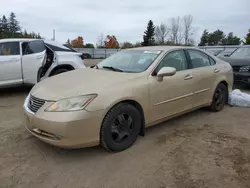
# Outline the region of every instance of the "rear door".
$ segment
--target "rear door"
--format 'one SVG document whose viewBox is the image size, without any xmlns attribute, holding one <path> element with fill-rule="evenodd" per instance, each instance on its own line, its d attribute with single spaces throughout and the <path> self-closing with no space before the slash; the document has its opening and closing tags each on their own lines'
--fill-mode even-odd
<svg viewBox="0 0 250 188">
<path fill-rule="evenodd" d="M 218 75 L 220 71 L 219 68 L 217 68 L 215 60 L 211 57 L 209 56 L 205 53 L 199 50 L 191 49 L 186 50 L 190 63 L 191 61 L 192 69 L 192 74 L 196 81 L 195 87 L 194 88 L 193 107 L 197 107 L 208 103 L 212 100 L 214 84 L 217 79 L 217 75 Z"/>
<path fill-rule="evenodd" d="M 24 83 L 34 84 L 37 83 L 39 67 L 40 69 L 44 64 L 46 60 L 46 48 L 44 44 L 43 40 L 35 40 L 33 41 L 27 42 L 23 42 L 22 45 L 23 54 L 22 57 L 22 63 L 23 71 Z"/>
<path fill-rule="evenodd" d="M 20 43 L 18 42 L 3 42 L 5 43 L 0 43 L 0 85 L 2 85 L 17 84 L 22 83 L 22 79 L 21 62 Z"/>
</svg>

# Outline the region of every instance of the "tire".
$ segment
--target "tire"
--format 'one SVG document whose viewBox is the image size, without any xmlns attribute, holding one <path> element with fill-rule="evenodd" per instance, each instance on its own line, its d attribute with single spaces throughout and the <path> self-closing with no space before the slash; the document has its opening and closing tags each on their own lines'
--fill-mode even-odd
<svg viewBox="0 0 250 188">
<path fill-rule="evenodd" d="M 54 72 L 53 72 L 51 76 L 53 76 L 66 72 L 70 71 L 69 70 L 64 68 L 60 68 L 62 69 L 59 69 Z"/>
<path fill-rule="evenodd" d="M 119 152 L 124 150 L 128 148 L 133 145 L 137 138 L 139 134 L 142 123 L 139 111 L 133 106 L 129 104 L 125 103 L 120 103 L 112 108 L 106 115 L 103 121 L 100 132 L 100 145 L 104 147 L 106 150 L 114 152 Z"/>
<path fill-rule="evenodd" d="M 224 107 L 227 102 L 228 96 L 228 90 L 226 86 L 224 84 L 220 83 L 216 88 L 213 96 L 213 100 L 211 105 L 210 108 L 211 111 L 216 112 L 221 111 Z"/>
</svg>

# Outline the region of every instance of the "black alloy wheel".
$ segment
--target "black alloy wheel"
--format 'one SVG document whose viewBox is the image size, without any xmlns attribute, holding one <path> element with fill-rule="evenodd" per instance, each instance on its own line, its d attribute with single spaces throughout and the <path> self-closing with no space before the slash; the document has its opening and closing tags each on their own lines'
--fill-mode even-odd
<svg viewBox="0 0 250 188">
<path fill-rule="evenodd" d="M 227 101 L 228 95 L 228 90 L 226 86 L 224 84 L 220 83 L 215 90 L 213 97 L 213 100 L 211 106 L 210 105 L 210 110 L 216 112 L 221 111 L 224 107 Z"/>
<path fill-rule="evenodd" d="M 131 135 L 133 130 L 133 126 L 135 126 L 132 117 L 128 114 L 126 114 L 122 113 L 116 117 L 112 123 L 111 128 L 111 136 L 114 142 L 118 143 L 122 142 L 126 139 L 128 139 Z"/>
<path fill-rule="evenodd" d="M 132 105 L 125 103 L 120 103 L 112 108 L 106 115 L 103 121 L 100 132 L 100 143 L 106 150 L 111 151 L 118 152 L 126 149 L 130 147 L 135 142 L 140 131 L 141 125 L 141 117 L 139 111 Z"/>
</svg>

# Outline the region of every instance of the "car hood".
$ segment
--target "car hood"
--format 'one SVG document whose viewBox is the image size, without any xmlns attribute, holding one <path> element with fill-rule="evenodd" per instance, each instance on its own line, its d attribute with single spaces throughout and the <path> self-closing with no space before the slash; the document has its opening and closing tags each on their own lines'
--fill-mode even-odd
<svg viewBox="0 0 250 188">
<path fill-rule="evenodd" d="M 222 58 L 222 60 L 227 62 L 231 64 L 231 66 L 243 66 L 250 65 L 250 59 L 238 59 L 227 57 L 220 57 L 221 60 Z"/>
<path fill-rule="evenodd" d="M 133 83 L 133 80 L 139 77 L 143 74 L 139 73 L 130 73 L 116 72 L 107 70 L 84 68 L 85 69 L 80 69 L 68 72 L 47 78 L 40 82 L 35 85 L 32 89 L 30 93 L 33 96 L 41 99 L 54 101 L 66 98 L 82 95 L 100 93 L 107 90 L 112 87 L 118 89 L 128 83 Z"/>
</svg>

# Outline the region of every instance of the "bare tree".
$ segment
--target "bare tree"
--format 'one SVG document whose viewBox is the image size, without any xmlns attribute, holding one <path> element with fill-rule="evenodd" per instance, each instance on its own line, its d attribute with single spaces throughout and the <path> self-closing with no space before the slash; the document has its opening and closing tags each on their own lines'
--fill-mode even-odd
<svg viewBox="0 0 250 188">
<path fill-rule="evenodd" d="M 170 29 L 171 41 L 176 44 L 177 44 L 181 41 L 180 38 L 181 37 L 180 34 L 181 34 L 180 29 L 181 31 L 180 22 L 180 17 L 175 17 L 177 18 L 173 17 L 175 18 L 171 18 L 170 23 Z"/>
<path fill-rule="evenodd" d="M 156 27 L 155 31 L 155 35 L 158 43 L 163 44 L 165 43 L 166 39 L 167 35 L 168 37 L 169 31 L 169 30 L 166 24 L 162 23 L 160 25 Z"/>
<path fill-rule="evenodd" d="M 185 45 L 188 45 L 189 44 L 191 39 L 190 38 L 193 34 L 193 30 L 192 25 L 193 19 L 192 15 L 187 15 L 183 17 L 184 29 L 184 37 Z"/>
<path fill-rule="evenodd" d="M 104 43 L 104 35 L 102 32 L 99 37 L 98 35 L 98 40 L 96 45 L 98 49 L 99 48 L 103 48 L 105 46 Z"/>
</svg>

